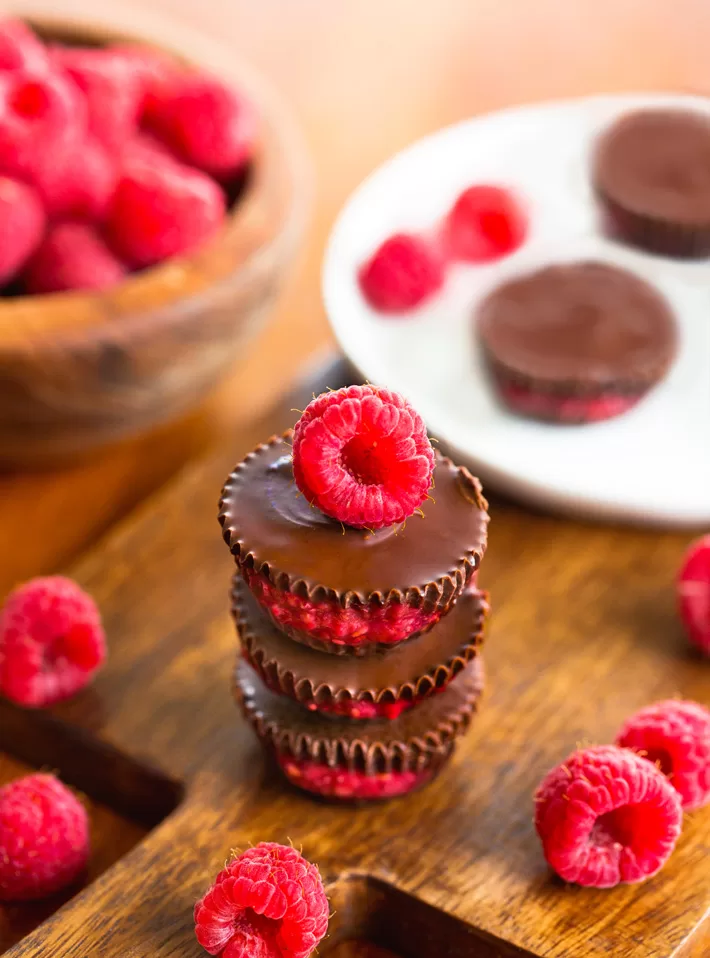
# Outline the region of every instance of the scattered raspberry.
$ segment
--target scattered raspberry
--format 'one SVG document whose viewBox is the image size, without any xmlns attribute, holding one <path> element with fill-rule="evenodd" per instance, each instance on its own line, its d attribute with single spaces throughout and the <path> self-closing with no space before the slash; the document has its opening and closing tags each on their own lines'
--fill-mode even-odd
<svg viewBox="0 0 710 958">
<path fill-rule="evenodd" d="M 21 69 L 39 69 L 47 63 L 47 55 L 44 46 L 31 30 L 23 21 L 12 18 L 0 20 L 0 71 L 11 71 Z"/>
<path fill-rule="evenodd" d="M 293 470 L 296 483 L 307 500 L 335 519 L 356 528 L 374 529 L 405 521 L 427 497 L 434 467 L 434 454 L 421 417 L 403 397 L 395 392 L 366 385 L 349 387 L 320 395 L 309 404 L 295 427 L 293 446 Z"/>
<path fill-rule="evenodd" d="M 681 830 L 682 812 L 679 796 L 660 771 L 648 761 L 629 750 L 611 746 L 600 746 L 577 751 L 546 776 L 536 792 L 535 824 L 547 862 L 563 880 L 585 886 L 601 888 L 642 881 L 656 873 L 670 856 Z"/>
<path fill-rule="evenodd" d="M 0 220 L 2 227 L 0 234 L 0 284 L 12 278 L 40 243 L 45 225 L 45 215 L 38 195 L 29 185 L 0 175 Z"/>
<path fill-rule="evenodd" d="M 710 655 L 710 534 L 693 543 L 686 554 L 678 579 L 678 594 L 680 615 L 692 642 L 706 655 Z"/>
<path fill-rule="evenodd" d="M 126 162 L 114 199 L 107 223 L 107 232 L 113 248 L 124 261 L 137 268 L 146 267 L 169 257 L 193 250 L 214 235 L 224 221 L 226 208 L 225 197 L 219 186 L 205 174 L 169 160 L 151 162 L 134 157 Z"/>
<path fill-rule="evenodd" d="M 444 279 L 444 265 L 437 251 L 421 237 L 402 233 L 393 236 L 386 240 L 360 269 L 358 276 L 362 293 L 373 308 L 386 312 L 404 312 L 419 306 L 442 287 Z"/>
<path fill-rule="evenodd" d="M 260 843 L 232 860 L 217 877 L 214 884 L 196 904 L 194 913 L 196 937 L 207 953 L 225 958 L 308 958 L 326 933 L 329 916 L 328 902 L 317 867 L 307 862 L 295 849 L 272 843 Z"/>
<path fill-rule="evenodd" d="M 631 749 L 657 766 L 681 797 L 683 807 L 686 811 L 698 808 L 710 802 L 710 711 L 699 704 L 691 701 L 666 700 L 642 709 L 629 719 L 622 728 L 616 740 L 618 746 Z"/>
<path fill-rule="evenodd" d="M 20 705 L 28 707 L 44 707 L 71 696 L 84 687 L 106 659 L 105 637 L 97 607 L 91 598 L 72 580 L 58 576 L 34 579 L 17 588 L 8 598 L 0 616 L 0 693 Z"/>
<path fill-rule="evenodd" d="M 126 271 L 92 226 L 84 223 L 66 222 L 52 228 L 29 263 L 24 274 L 24 287 L 29 294 L 45 294 L 72 290 L 89 289 L 99 290 L 109 288 L 121 281 Z"/>
<path fill-rule="evenodd" d="M 253 154 L 257 127 L 256 114 L 251 104 L 240 94 L 213 77 L 197 72 L 177 74 L 163 91 L 154 96 L 146 109 L 146 121 L 149 127 L 170 146 L 173 152 L 187 163 L 223 180 L 235 175 L 247 164 Z"/>
<path fill-rule="evenodd" d="M 84 130 L 85 124 L 85 106 L 79 93 L 69 80 L 60 75 L 47 72 L 18 71 L 0 74 L 0 168 L 8 174 L 21 176 L 35 183 L 49 167 L 67 162 Z"/>
<path fill-rule="evenodd" d="M 444 226 L 444 240 L 448 254 L 454 259 L 476 262 L 484 262 L 499 258 L 512 252 L 521 245 L 525 237 L 527 225 L 524 213 L 513 195 L 501 187 L 485 185 L 477 185 L 469 188 L 460 195 L 446 218 Z"/>
<path fill-rule="evenodd" d="M 56 46 L 50 51 L 53 64 L 68 75 L 85 97 L 88 114 L 88 127 L 91 134 L 109 150 L 118 150 L 133 134 L 137 127 L 144 94 L 144 86 L 129 57 L 109 48 L 76 48 Z"/>
<path fill-rule="evenodd" d="M 74 882 L 86 867 L 89 854 L 89 825 L 86 811 L 75 795 L 51 774 L 33 774 L 0 787 L 0 900 L 7 902 L 33 900 L 48 896 Z"/>
<path fill-rule="evenodd" d="M 37 182 L 47 211 L 51 219 L 77 219 L 100 223 L 106 215 L 114 193 L 118 176 L 116 163 L 105 147 L 94 137 L 86 136 L 68 162 L 49 167 Z"/>
</svg>

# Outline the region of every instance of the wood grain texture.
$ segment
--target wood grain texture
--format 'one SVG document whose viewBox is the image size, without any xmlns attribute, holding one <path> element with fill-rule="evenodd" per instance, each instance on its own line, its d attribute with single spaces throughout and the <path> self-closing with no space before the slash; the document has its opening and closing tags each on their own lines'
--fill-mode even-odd
<svg viewBox="0 0 710 958">
<path fill-rule="evenodd" d="M 46 732 L 37 723 L 52 722 L 52 752 L 76 763 L 84 748 L 106 758 L 123 756 L 143 770 L 135 781 L 154 783 L 144 794 L 131 784 L 127 799 L 169 791 L 171 781 L 184 782 L 185 796 L 179 807 L 139 846 L 11 954 L 16 958 L 152 955 L 158 958 L 195 956 L 191 906 L 233 849 L 261 840 L 292 841 L 332 879 L 333 922 L 325 954 L 347 939 L 365 940 L 407 958 L 440 954 L 458 958 L 599 958 L 697 958 L 708 953 L 710 811 L 688 815 L 678 848 L 662 873 L 643 885 L 600 892 L 565 886 L 548 873 L 532 825 L 532 793 L 542 774 L 581 743 L 609 741 L 629 711 L 674 693 L 710 703 L 710 671 L 688 648 L 675 614 L 673 579 L 688 536 L 584 525 L 534 514 L 492 497 L 490 547 L 482 566 L 481 584 L 492 592 L 493 614 L 485 651 L 490 686 L 479 717 L 446 771 L 431 786 L 404 799 L 371 808 L 345 809 L 319 804 L 285 786 L 232 704 L 228 686 L 236 642 L 226 603 L 232 564 L 215 519 L 218 491 L 232 464 L 266 436 L 290 424 L 304 396 L 293 396 L 269 418 L 232 437 L 230 448 L 197 466 L 103 542 L 72 572 L 94 593 L 104 613 L 111 648 L 110 664 L 93 688 L 45 718 L 6 708 L 0 718 L 0 748 L 31 749 L 37 764 Z M 120 796 L 128 768 L 112 784 Z"/>
</svg>

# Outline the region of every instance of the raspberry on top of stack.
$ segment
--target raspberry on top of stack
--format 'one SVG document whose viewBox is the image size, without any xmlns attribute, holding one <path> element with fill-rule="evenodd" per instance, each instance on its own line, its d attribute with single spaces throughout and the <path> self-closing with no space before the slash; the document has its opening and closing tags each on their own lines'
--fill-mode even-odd
<svg viewBox="0 0 710 958">
<path fill-rule="evenodd" d="M 376 798 L 399 794 L 431 778 L 451 753 L 455 738 L 467 727 L 482 690 L 482 665 L 478 653 L 487 606 L 486 597 L 475 587 L 475 575 L 486 548 L 488 516 L 477 478 L 434 451 L 421 418 L 403 397 L 391 390 L 366 385 L 325 393 L 310 404 L 292 432 L 260 446 L 235 468 L 224 487 L 220 515 L 224 537 L 235 557 L 239 573 L 233 592 L 233 609 L 243 646 L 235 681 L 236 695 L 251 722 L 290 778 L 302 786 L 334 798 Z"/>
</svg>

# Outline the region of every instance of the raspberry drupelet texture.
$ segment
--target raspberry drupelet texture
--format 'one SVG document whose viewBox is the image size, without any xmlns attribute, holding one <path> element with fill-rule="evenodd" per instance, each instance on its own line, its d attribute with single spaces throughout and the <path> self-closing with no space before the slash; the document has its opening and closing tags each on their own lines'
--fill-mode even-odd
<svg viewBox="0 0 710 958">
<path fill-rule="evenodd" d="M 329 906 L 318 869 L 293 848 L 273 843 L 261 843 L 233 859 L 217 877 L 213 885 L 196 904 L 194 912 L 196 937 L 206 951 L 221 958 L 308 958 L 325 935 L 329 918 Z"/>
<path fill-rule="evenodd" d="M 654 875 L 664 864 L 672 852 L 681 830 L 682 810 L 679 796 L 662 773 L 650 762 L 631 751 L 614 746 L 599 746 L 577 751 L 547 775 L 537 790 L 535 798 L 535 824 L 547 862 L 563 880 L 584 886 L 601 888 L 612 887 L 620 883 L 636 883 Z"/>
<path fill-rule="evenodd" d="M 277 760 L 284 774 L 294 786 L 325 798 L 344 801 L 368 801 L 391 798 L 401 796 L 428 782 L 433 776 L 433 770 L 368 773 L 350 770 L 346 767 L 331 767 L 324 763 L 294 758 L 288 755 L 278 754 Z"/>
<path fill-rule="evenodd" d="M 616 744 L 633 750 L 656 765 L 667 778 L 680 796 L 685 811 L 696 809 L 710 802 L 710 710 L 693 701 L 666 700 L 655 704 L 641 710 L 626 721 L 616 740 Z"/>
<path fill-rule="evenodd" d="M 678 598 L 680 615 L 689 637 L 701 652 L 710 657 L 710 535 L 706 535 L 692 544 L 686 554 L 678 577 Z"/>
<path fill-rule="evenodd" d="M 106 658 L 106 641 L 99 613 L 94 601 L 72 580 L 58 576 L 32 579 L 10 594 L 0 616 L 0 694 L 25 707 L 44 707 L 71 696 L 87 685 Z"/>
<path fill-rule="evenodd" d="M 446 218 L 444 225 L 444 243 L 447 254 L 452 258 L 473 262 L 486 262 L 509 254 L 519 247 L 524 240 L 527 226 L 524 213 L 513 194 L 501 187 L 490 185 L 474 185 L 460 195 Z"/>
<path fill-rule="evenodd" d="M 333 518 L 356 528 L 375 529 L 401 522 L 411 516 L 427 497 L 431 484 L 435 458 L 423 420 L 408 402 L 396 392 L 366 385 L 348 387 L 318 396 L 309 404 L 295 427 L 293 446 L 293 470 L 296 483 L 308 501 Z"/>
<path fill-rule="evenodd" d="M 86 811 L 74 794 L 52 775 L 35 774 L 12 782 L 0 789 L 0 901 L 25 901 L 46 897 L 64 888 L 76 880 L 86 867 L 89 854 L 89 825 Z"/>
<path fill-rule="evenodd" d="M 361 267 L 358 276 L 362 293 L 373 308 L 383 312 L 402 313 L 421 305 L 442 287 L 444 280 L 444 262 L 435 246 L 422 237 L 410 234 L 401 233 L 388 238 Z"/>
</svg>

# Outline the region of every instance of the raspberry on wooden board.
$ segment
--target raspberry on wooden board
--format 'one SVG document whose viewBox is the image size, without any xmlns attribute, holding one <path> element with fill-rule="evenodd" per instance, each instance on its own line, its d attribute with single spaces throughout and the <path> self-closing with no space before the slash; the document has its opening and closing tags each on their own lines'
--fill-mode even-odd
<svg viewBox="0 0 710 958">
<path fill-rule="evenodd" d="M 703 654 L 710 655 L 710 534 L 692 543 L 686 554 L 679 575 L 677 584 L 679 613 L 690 639 Z"/>
</svg>

